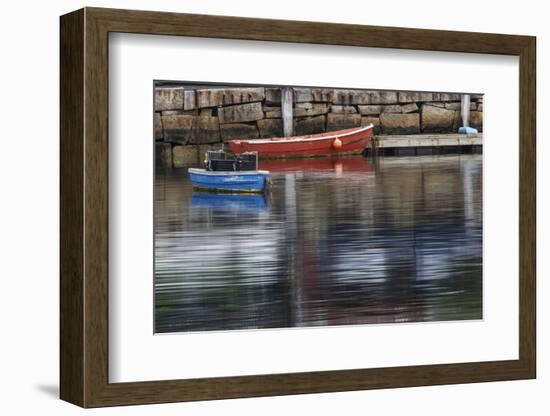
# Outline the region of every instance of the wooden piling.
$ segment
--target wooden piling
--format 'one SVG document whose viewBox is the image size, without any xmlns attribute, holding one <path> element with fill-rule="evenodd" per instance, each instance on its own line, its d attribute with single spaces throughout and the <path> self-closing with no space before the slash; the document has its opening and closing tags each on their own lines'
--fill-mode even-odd
<svg viewBox="0 0 550 416">
<path fill-rule="evenodd" d="M 372 157 L 375 158 L 378 156 L 378 148 L 377 137 L 375 136 L 373 136 L 370 141 L 370 152 Z"/>
<path fill-rule="evenodd" d="M 461 110 L 462 126 L 465 127 L 469 127 L 470 104 L 470 95 L 468 94 L 462 94 L 461 97 Z"/>
<path fill-rule="evenodd" d="M 293 88 L 285 87 L 281 89 L 281 110 L 283 122 L 283 129 L 284 137 L 288 137 L 293 135 Z"/>
</svg>

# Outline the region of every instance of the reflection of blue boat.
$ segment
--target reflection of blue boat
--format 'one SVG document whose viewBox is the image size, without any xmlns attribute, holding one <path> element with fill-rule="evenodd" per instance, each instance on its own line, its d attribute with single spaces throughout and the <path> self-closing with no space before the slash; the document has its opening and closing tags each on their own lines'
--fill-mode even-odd
<svg viewBox="0 0 550 416">
<path fill-rule="evenodd" d="M 219 193 L 199 193 L 201 192 L 192 194 L 191 205 L 195 207 L 228 208 L 233 209 L 233 208 L 249 210 L 264 210 L 268 209 L 268 202 L 266 196 L 263 194 L 241 194 Z"/>
<path fill-rule="evenodd" d="M 230 192 L 263 192 L 267 187 L 269 180 L 269 172 L 257 170 L 245 171 L 211 171 L 203 169 L 189 168 L 188 170 L 193 186 L 197 188 Z"/>
</svg>

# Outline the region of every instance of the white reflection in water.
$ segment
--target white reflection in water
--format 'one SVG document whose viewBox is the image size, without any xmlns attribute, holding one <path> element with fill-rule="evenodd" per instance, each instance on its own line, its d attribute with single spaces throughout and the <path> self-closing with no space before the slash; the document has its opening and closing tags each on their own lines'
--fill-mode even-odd
<svg viewBox="0 0 550 416">
<path fill-rule="evenodd" d="M 185 169 L 158 170 L 155 182 L 155 332 L 195 331 L 448 320 L 480 319 L 482 311 L 482 155 L 404 157 L 380 158 L 375 166 L 363 157 L 312 159 L 262 162 L 260 168 L 271 170 L 273 185 L 269 195 L 238 195 L 193 192 Z"/>
</svg>

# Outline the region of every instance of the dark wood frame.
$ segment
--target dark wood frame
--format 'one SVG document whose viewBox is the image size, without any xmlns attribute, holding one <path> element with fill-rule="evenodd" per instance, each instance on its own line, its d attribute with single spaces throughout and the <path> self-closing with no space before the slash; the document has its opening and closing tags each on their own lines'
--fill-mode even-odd
<svg viewBox="0 0 550 416">
<path fill-rule="evenodd" d="M 536 378 L 535 233 L 535 213 L 536 41 L 534 37 L 522 36 L 321 23 L 91 8 L 84 8 L 61 17 L 61 93 L 61 159 L 60 326 L 60 395 L 62 399 L 83 407 L 92 407 L 306 393 L 312 393 Z M 108 376 L 108 41 L 108 32 L 116 32 L 356 46 L 512 55 L 519 57 L 520 73 L 520 144 L 520 197 L 519 336 L 519 360 L 280 374 L 126 383 L 109 383 Z"/>
</svg>

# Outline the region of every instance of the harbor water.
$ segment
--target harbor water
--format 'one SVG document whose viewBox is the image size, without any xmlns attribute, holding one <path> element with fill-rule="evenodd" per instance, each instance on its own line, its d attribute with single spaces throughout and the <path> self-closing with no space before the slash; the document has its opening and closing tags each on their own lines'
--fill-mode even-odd
<svg viewBox="0 0 550 416">
<path fill-rule="evenodd" d="M 381 157 L 375 161 L 361 157 L 327 158 L 260 162 L 260 168 L 271 171 L 272 187 L 268 194 L 240 194 L 204 193 L 193 190 L 186 168 L 161 168 L 156 171 L 154 216 L 155 276 L 155 333 L 173 332 L 352 325 L 482 319 L 482 155 L 442 155 L 413 157 Z"/>
</svg>

